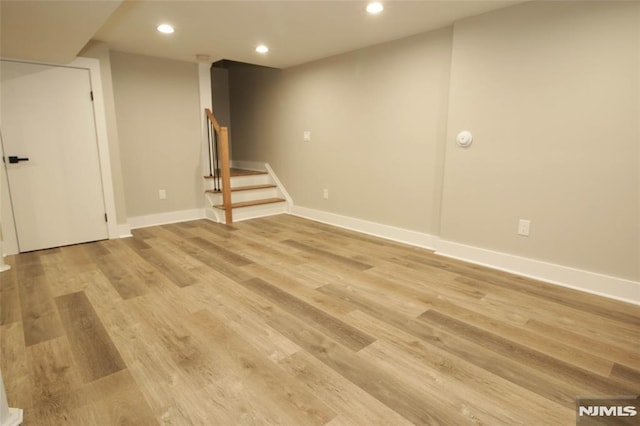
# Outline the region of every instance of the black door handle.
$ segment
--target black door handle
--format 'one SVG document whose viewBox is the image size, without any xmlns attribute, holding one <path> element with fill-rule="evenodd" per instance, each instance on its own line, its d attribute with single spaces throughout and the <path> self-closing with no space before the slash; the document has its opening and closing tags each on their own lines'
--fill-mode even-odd
<svg viewBox="0 0 640 426">
<path fill-rule="evenodd" d="M 9 156 L 8 159 L 9 159 L 9 163 L 12 164 L 18 163 L 21 161 L 29 161 L 29 158 L 23 158 L 15 156 Z"/>
</svg>

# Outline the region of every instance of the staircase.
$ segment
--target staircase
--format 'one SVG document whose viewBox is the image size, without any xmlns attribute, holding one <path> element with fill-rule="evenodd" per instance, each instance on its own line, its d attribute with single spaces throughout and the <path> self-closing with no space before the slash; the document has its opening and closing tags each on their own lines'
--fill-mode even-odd
<svg viewBox="0 0 640 426">
<path fill-rule="evenodd" d="M 290 199 L 269 165 L 264 163 L 264 170 L 256 170 L 262 169 L 263 163 L 250 163 L 256 166 L 254 170 L 232 168 L 229 153 L 229 131 L 227 127 L 221 126 L 210 108 L 204 108 L 207 134 L 208 170 L 209 174 L 204 176 L 205 182 L 205 195 L 210 206 L 205 208 L 206 217 L 216 222 L 231 225 L 233 221 L 244 220 L 288 212 Z"/>
<path fill-rule="evenodd" d="M 283 191 L 277 184 L 277 179 L 271 171 L 261 171 L 230 168 L 231 207 L 233 212 L 233 221 L 237 221 L 283 213 L 288 210 L 288 204 Z M 214 189 L 213 176 L 204 176 L 206 188 L 205 193 L 209 207 L 206 208 L 206 216 L 213 221 L 220 223 L 225 223 L 225 207 L 221 190 Z"/>
</svg>

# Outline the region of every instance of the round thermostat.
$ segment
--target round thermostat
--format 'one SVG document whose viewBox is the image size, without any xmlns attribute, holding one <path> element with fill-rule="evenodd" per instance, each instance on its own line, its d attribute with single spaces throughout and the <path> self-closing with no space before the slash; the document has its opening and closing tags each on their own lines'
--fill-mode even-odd
<svg viewBox="0 0 640 426">
<path fill-rule="evenodd" d="M 456 140 L 458 145 L 465 148 L 470 146 L 473 141 L 473 136 L 470 131 L 461 131 L 457 136 Z"/>
</svg>

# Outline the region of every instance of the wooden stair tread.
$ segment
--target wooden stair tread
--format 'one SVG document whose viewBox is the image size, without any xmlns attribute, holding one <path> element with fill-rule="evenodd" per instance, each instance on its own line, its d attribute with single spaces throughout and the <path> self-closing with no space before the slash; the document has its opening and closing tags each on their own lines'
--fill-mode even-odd
<svg viewBox="0 0 640 426">
<path fill-rule="evenodd" d="M 261 175 L 268 174 L 268 172 L 266 171 L 246 170 L 245 169 L 231 168 L 230 171 L 231 176 L 244 176 L 257 175 Z"/>
<path fill-rule="evenodd" d="M 259 185 L 253 185 L 243 186 L 232 188 L 231 189 L 232 192 L 241 191 L 251 190 L 266 189 L 277 188 L 277 185 L 273 184 L 263 184 Z"/>
<path fill-rule="evenodd" d="M 231 168 L 230 171 L 230 176 L 233 177 L 242 176 L 263 175 L 268 174 L 268 172 L 267 171 L 245 170 L 246 169 Z M 204 178 L 207 179 L 212 179 L 215 177 L 210 175 L 205 175 Z"/>
<path fill-rule="evenodd" d="M 264 199 L 249 201 L 234 203 L 230 206 L 233 208 L 237 208 L 254 206 L 268 204 L 284 202 L 287 200 L 280 198 L 267 198 L 269 199 Z M 212 207 L 224 210 L 224 205 L 215 205 Z"/>
<path fill-rule="evenodd" d="M 231 188 L 231 192 L 235 192 L 251 190 L 268 189 L 277 188 L 277 186 L 273 184 L 265 184 L 261 185 L 253 185 Z M 204 191 L 207 193 L 221 194 L 223 192 L 220 190 L 209 189 Z"/>
</svg>

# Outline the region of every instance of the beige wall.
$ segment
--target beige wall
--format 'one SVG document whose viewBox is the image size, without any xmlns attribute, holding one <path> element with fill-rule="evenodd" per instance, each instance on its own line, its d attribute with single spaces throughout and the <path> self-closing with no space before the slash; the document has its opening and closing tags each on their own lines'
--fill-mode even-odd
<svg viewBox="0 0 640 426">
<path fill-rule="evenodd" d="M 438 31 L 335 57 L 279 72 L 246 67 L 231 69 L 230 76 L 235 160 L 270 162 L 298 205 L 436 235 L 454 242 L 634 280 L 640 279 L 639 138 L 638 4 L 609 2 L 532 2 L 458 22 L 453 29 Z M 476 140 L 470 149 L 455 146 L 455 134 L 464 128 L 473 131 Z M 518 219 L 531 220 L 530 237 L 517 236 Z M 302 142 L 303 130 L 311 130 L 313 142 Z M 322 200 L 322 188 L 330 189 L 330 200 Z"/>
<path fill-rule="evenodd" d="M 638 135 L 639 106 L 638 87 L 638 4 L 609 2 L 536 2 L 510 8 L 462 21 L 455 24 L 441 234 L 442 238 L 466 244 L 635 280 L 640 278 L 638 237 L 640 233 Z M 455 146 L 455 135 L 465 128 L 474 132 L 474 146 L 465 150 Z M 518 219 L 532 220 L 529 238 L 516 235 Z"/>
<path fill-rule="evenodd" d="M 101 42 L 91 41 L 78 56 L 94 58 L 100 60 L 100 71 L 103 89 L 105 110 L 105 118 L 107 129 L 112 177 L 116 214 L 116 219 L 118 224 L 127 224 L 127 213 L 120 155 L 120 146 L 114 100 L 110 56 L 108 45 Z"/>
<path fill-rule="evenodd" d="M 128 216 L 132 217 L 199 208 L 203 208 L 204 198 L 202 192 L 202 172 L 200 166 L 200 122 L 198 68 L 197 64 L 111 51 L 111 60 L 115 106 L 117 116 L 123 179 Z M 167 200 L 160 200 L 158 196 L 159 188 L 167 191 Z"/>
<path fill-rule="evenodd" d="M 437 226 L 442 157 L 441 145 L 445 136 L 451 42 L 451 29 L 440 31 L 366 49 L 282 71 L 245 67 L 231 68 L 230 75 L 234 146 L 234 160 L 267 161 L 272 165 L 297 205 L 364 219 L 433 234 Z M 312 142 L 303 142 L 304 130 L 311 131 Z M 329 189 L 329 199 L 323 199 L 324 188 Z"/>
</svg>

